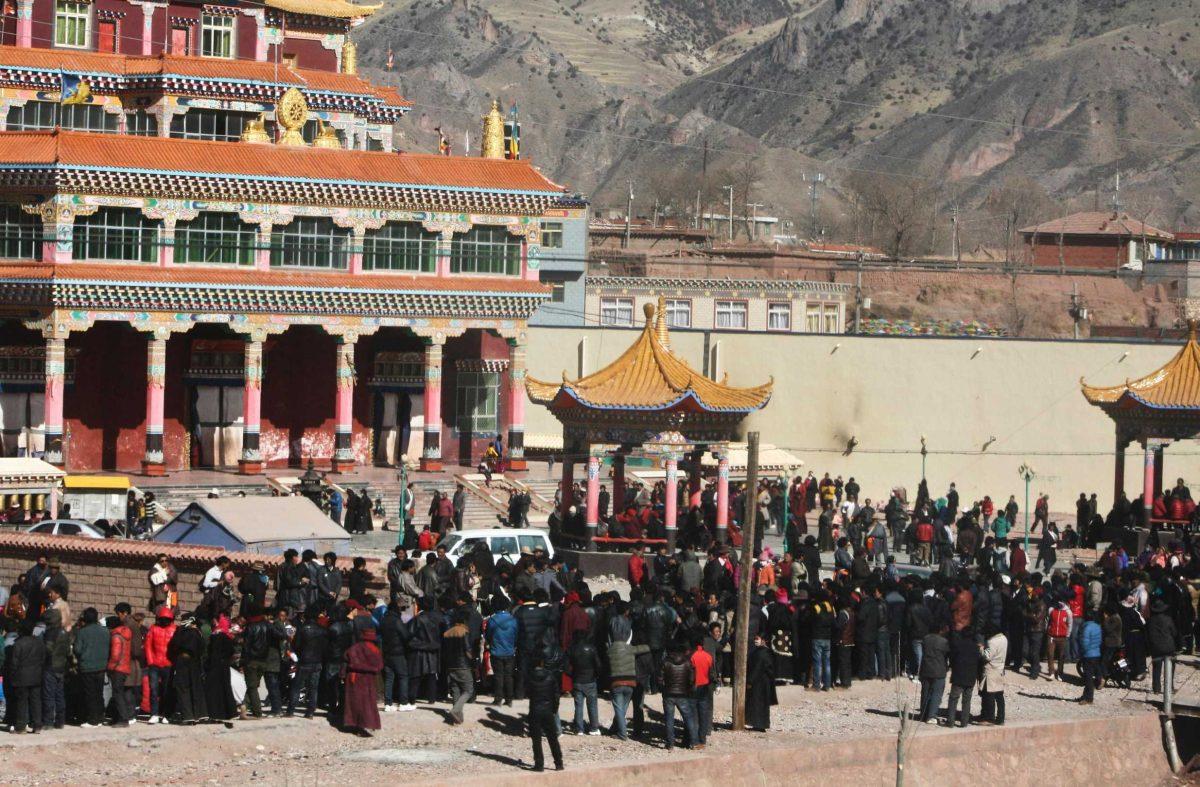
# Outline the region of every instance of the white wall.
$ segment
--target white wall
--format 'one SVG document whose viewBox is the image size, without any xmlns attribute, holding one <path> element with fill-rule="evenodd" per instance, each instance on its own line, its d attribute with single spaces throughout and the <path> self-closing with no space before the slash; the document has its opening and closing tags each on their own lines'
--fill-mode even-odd
<svg viewBox="0 0 1200 787">
<path fill-rule="evenodd" d="M 905 485 L 914 493 L 921 474 L 920 437 L 925 434 L 929 451 L 926 474 L 936 496 L 955 480 L 963 498 L 1016 496 L 1023 508 L 1024 489 L 1016 468 L 1029 461 L 1038 473 L 1030 493 L 1050 492 L 1053 511 L 1070 512 L 1079 491 L 1096 492 L 1105 512 L 1112 503 L 1115 434 L 1111 419 L 1083 399 L 1078 380 L 1108 386 L 1147 374 L 1172 357 L 1178 346 L 1094 341 L 1048 341 L 712 333 L 709 340 L 720 343 L 718 368 L 733 385 L 756 385 L 774 375 L 776 392 L 766 408 L 747 419 L 746 428 L 760 430 L 762 441 L 791 449 L 813 471 L 856 476 L 868 497 L 884 496 L 892 485 Z M 584 360 L 589 374 L 615 358 L 636 338 L 637 330 L 593 327 L 577 329 L 530 328 L 529 374 L 542 380 L 559 380 L 564 369 L 575 378 L 579 343 L 586 337 Z M 1180 476 L 1200 486 L 1200 448 L 1190 442 L 1172 445 L 1166 452 L 1164 483 L 1170 485 Z M 703 368 L 703 333 L 672 332 L 672 347 L 699 371 Z M 1132 498 L 1141 494 L 1143 460 L 1136 442 L 1127 451 L 1125 492 Z M 528 406 L 527 433 L 560 433 L 557 423 L 544 407 Z M 842 456 L 850 435 L 859 441 L 851 456 Z"/>
</svg>

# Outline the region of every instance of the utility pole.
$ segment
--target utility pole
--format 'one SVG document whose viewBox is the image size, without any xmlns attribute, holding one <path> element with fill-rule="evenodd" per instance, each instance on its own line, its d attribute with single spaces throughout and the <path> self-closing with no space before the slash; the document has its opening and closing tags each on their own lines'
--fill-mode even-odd
<svg viewBox="0 0 1200 787">
<path fill-rule="evenodd" d="M 696 193 L 695 205 L 694 228 L 699 229 L 703 228 L 703 220 L 701 214 L 701 190 L 698 189 Z"/>
<path fill-rule="evenodd" d="M 746 685 L 750 604 L 752 588 L 752 570 L 756 531 L 759 434 L 756 430 L 747 434 L 747 454 L 748 472 L 742 544 L 740 577 L 738 592 L 738 603 L 735 619 L 734 667 L 732 694 L 732 729 L 736 731 L 745 730 Z"/>
<path fill-rule="evenodd" d="M 862 294 L 862 280 L 863 262 L 864 256 L 862 250 L 856 253 L 857 260 L 855 306 L 854 332 L 855 336 L 861 333 L 860 327 L 861 323 L 861 309 L 863 301 Z"/>
<path fill-rule="evenodd" d="M 731 244 L 734 236 L 734 220 L 733 209 L 734 185 L 727 185 L 722 188 L 728 191 L 728 240 Z"/>
<path fill-rule="evenodd" d="M 1070 297 L 1070 306 L 1068 311 L 1073 321 L 1073 338 L 1077 340 L 1080 338 L 1080 323 L 1088 319 L 1088 312 L 1084 298 L 1078 294 L 1078 287 L 1077 282 L 1072 282 L 1072 293 Z"/>
<path fill-rule="evenodd" d="M 810 198 L 811 202 L 810 211 L 810 239 L 815 240 L 817 236 L 817 216 L 818 188 L 825 180 L 825 174 L 818 172 L 813 175 L 810 182 Z"/>
<path fill-rule="evenodd" d="M 634 197 L 633 182 L 631 178 L 628 182 L 628 191 L 627 208 L 625 218 L 625 229 L 623 243 L 623 247 L 628 248 L 631 236 L 631 217 Z"/>
<path fill-rule="evenodd" d="M 764 207 L 764 203 L 746 203 L 751 212 L 750 225 L 752 240 L 757 240 L 758 231 L 757 220 L 757 208 Z"/>
<path fill-rule="evenodd" d="M 961 251 L 959 230 L 960 224 L 959 225 L 960 211 L 959 205 L 956 201 L 952 208 L 952 255 L 955 259 L 956 268 L 961 268 Z"/>
</svg>

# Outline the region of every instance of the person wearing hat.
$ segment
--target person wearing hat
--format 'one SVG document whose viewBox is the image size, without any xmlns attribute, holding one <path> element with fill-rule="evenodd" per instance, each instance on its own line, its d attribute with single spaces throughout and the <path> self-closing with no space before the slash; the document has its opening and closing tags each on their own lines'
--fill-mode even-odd
<svg viewBox="0 0 1200 787">
<path fill-rule="evenodd" d="M 159 554 L 155 563 L 147 574 L 147 578 L 150 586 L 150 594 L 148 609 L 154 611 L 165 605 L 173 609 L 177 608 L 178 604 L 177 587 L 178 578 L 176 570 L 166 554 Z"/>
<path fill-rule="evenodd" d="M 51 589 L 56 590 L 63 601 L 67 601 L 69 597 L 69 580 L 62 572 L 60 560 L 55 556 L 50 558 L 47 565 L 48 569 L 46 574 L 42 581 L 40 590 L 44 597 Z M 69 628 L 69 621 L 64 617 L 64 625 Z"/>
<path fill-rule="evenodd" d="M 204 651 L 204 642 L 193 615 L 185 613 L 179 619 L 176 632 L 169 642 L 167 652 L 173 667 L 172 683 L 174 691 L 176 713 L 181 724 L 190 725 L 208 718 L 207 705 L 202 673 L 202 663 Z"/>
<path fill-rule="evenodd" d="M 239 613 L 242 617 L 248 617 L 252 611 L 265 607 L 267 593 L 269 585 L 269 579 L 265 571 L 265 565 L 263 561 L 257 559 L 252 565 L 251 572 L 242 577 L 239 581 L 237 590 L 242 595 Z"/>
</svg>

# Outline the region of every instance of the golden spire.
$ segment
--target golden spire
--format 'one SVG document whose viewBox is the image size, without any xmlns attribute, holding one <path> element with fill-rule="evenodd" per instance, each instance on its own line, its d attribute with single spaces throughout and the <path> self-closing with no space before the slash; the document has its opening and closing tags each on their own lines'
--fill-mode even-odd
<svg viewBox="0 0 1200 787">
<path fill-rule="evenodd" d="M 357 49 L 355 43 L 351 40 L 347 34 L 342 50 L 342 69 L 343 73 L 352 75 L 357 74 Z"/>
<path fill-rule="evenodd" d="M 499 102 L 494 99 L 490 112 L 482 118 L 484 122 L 481 149 L 482 158 L 504 159 L 504 122 L 499 107 Z"/>
<path fill-rule="evenodd" d="M 655 323 L 655 333 L 659 344 L 665 349 L 670 350 L 669 333 L 667 323 L 666 307 L 665 296 L 659 295 L 657 302 L 657 309 Z"/>
</svg>

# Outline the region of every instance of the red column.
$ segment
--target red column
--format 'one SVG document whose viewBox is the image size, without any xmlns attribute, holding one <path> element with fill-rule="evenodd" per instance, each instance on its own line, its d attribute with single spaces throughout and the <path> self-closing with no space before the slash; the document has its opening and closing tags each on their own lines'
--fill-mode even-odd
<svg viewBox="0 0 1200 787">
<path fill-rule="evenodd" d="M 664 521 L 669 552 L 674 552 L 676 544 L 677 532 L 677 508 L 678 492 L 677 488 L 678 474 L 678 463 L 676 458 L 672 455 L 665 460 Z"/>
<path fill-rule="evenodd" d="M 165 464 L 163 440 L 166 350 L 167 338 L 153 333 L 148 343 L 145 442 L 145 453 L 142 462 L 143 474 L 150 476 L 165 476 Z"/>
<path fill-rule="evenodd" d="M 253 337 L 246 340 L 244 351 L 244 380 L 242 454 L 239 460 L 239 473 L 247 475 L 263 473 L 264 466 L 260 449 L 262 362 L 262 340 Z"/>
<path fill-rule="evenodd" d="M 352 447 L 352 419 L 355 372 L 354 354 L 355 348 L 355 337 L 338 336 L 336 375 L 335 422 L 335 442 L 331 468 L 334 473 L 343 473 L 352 471 L 355 464 Z"/>
<path fill-rule="evenodd" d="M 597 533 L 599 518 L 600 457 L 590 453 L 587 464 L 587 503 L 586 526 L 589 551 L 594 551 L 596 547 L 593 540 Z"/>
<path fill-rule="evenodd" d="M 441 415 L 443 343 L 435 340 L 427 340 L 425 357 L 424 428 L 424 441 L 420 467 L 421 471 L 440 471 L 442 467 L 442 456 L 440 442 L 442 425 Z"/>
<path fill-rule="evenodd" d="M 1152 514 L 1154 498 L 1155 466 L 1155 448 L 1150 441 L 1146 439 L 1144 450 L 1144 472 L 1143 503 L 1145 515 L 1144 525 L 1149 528 Z"/>
<path fill-rule="evenodd" d="M 718 460 L 717 483 L 716 539 L 720 542 L 726 542 L 728 533 L 729 497 L 729 464 L 727 452 L 721 451 Z"/>
</svg>

